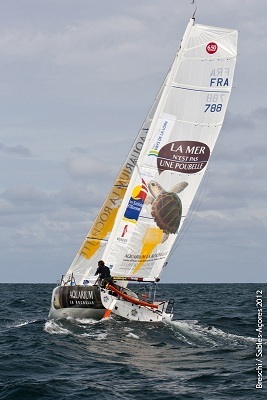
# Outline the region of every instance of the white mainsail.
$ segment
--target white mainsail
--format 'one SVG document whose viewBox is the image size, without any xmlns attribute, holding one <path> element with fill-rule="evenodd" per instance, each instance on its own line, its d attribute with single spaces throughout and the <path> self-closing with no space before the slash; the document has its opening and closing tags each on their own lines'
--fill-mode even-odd
<svg viewBox="0 0 267 400">
<path fill-rule="evenodd" d="M 94 274 L 98 260 L 102 258 L 111 269 L 112 275 L 117 277 L 148 280 L 153 281 L 158 278 L 180 230 L 205 171 L 223 122 L 232 86 L 237 52 L 237 30 L 198 25 L 192 18 L 188 25 L 179 50 L 157 97 L 136 139 L 120 172 L 87 236 L 66 275 L 74 274 L 76 283 L 80 284 Z"/>
<path fill-rule="evenodd" d="M 236 30 L 226 29 L 195 24 L 194 19 L 189 22 L 181 46 L 176 56 L 170 71 L 141 152 L 114 224 L 110 239 L 102 256 L 112 270 L 112 275 L 116 277 L 128 277 L 153 281 L 158 278 L 180 230 L 205 171 L 223 122 L 232 86 L 237 53 L 237 40 L 238 34 Z"/>
</svg>

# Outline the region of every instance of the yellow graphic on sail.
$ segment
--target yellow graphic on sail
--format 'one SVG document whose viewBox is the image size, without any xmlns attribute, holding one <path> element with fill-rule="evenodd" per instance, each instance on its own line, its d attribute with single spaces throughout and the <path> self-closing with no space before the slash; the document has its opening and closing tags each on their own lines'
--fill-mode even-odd
<svg viewBox="0 0 267 400">
<path fill-rule="evenodd" d="M 123 181 L 124 185 L 117 186 L 116 189 L 111 192 L 109 196 L 104 203 L 97 217 L 79 251 L 79 254 L 83 256 L 84 258 L 89 259 L 100 249 L 101 241 L 107 239 L 107 237 L 112 230 L 117 213 L 125 194 L 127 187 L 128 181 Z"/>
<path fill-rule="evenodd" d="M 151 255 L 156 246 L 162 242 L 163 235 L 163 231 L 160 229 L 156 227 L 151 227 L 147 229 L 145 234 L 142 240 L 142 244 L 143 244 L 141 252 L 141 257 L 139 262 L 135 267 L 133 271 L 134 274 L 138 272 L 141 268 L 145 262 L 147 258 Z"/>
<path fill-rule="evenodd" d="M 80 253 L 84 258 L 89 259 L 93 256 L 100 247 L 101 241 L 100 236 L 99 238 L 95 237 L 88 237 L 84 242 L 82 248 L 80 249 Z M 113 227 L 114 223 L 119 207 L 112 209 L 109 215 L 109 217 L 107 221 L 102 227 L 100 232 L 103 239 L 107 237 L 107 236 L 111 231 Z M 98 226 L 98 221 L 96 221 L 96 222 L 93 227 L 93 228 Z"/>
</svg>

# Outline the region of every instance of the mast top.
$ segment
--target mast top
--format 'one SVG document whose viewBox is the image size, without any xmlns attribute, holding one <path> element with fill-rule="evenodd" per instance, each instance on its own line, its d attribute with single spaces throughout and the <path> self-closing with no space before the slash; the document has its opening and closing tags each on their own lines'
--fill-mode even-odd
<svg viewBox="0 0 267 400">
<path fill-rule="evenodd" d="M 195 9 L 193 14 L 192 19 L 195 20 L 195 15 L 197 10 L 197 6 L 195 2 L 195 0 L 192 0 L 192 3 L 190 4 L 195 5 Z"/>
</svg>

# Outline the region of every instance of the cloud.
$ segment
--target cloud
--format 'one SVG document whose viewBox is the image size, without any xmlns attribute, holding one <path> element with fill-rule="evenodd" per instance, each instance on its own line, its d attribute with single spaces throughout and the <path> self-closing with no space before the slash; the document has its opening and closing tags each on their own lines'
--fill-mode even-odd
<svg viewBox="0 0 267 400">
<path fill-rule="evenodd" d="M 96 179 L 98 176 L 98 180 L 105 179 L 111 179 L 114 175 L 116 169 L 113 165 L 108 162 L 105 162 L 105 160 L 98 159 L 94 157 L 79 156 L 71 159 L 67 160 L 66 165 L 67 170 L 70 175 L 74 178 L 84 179 L 89 180 L 92 178 Z"/>
<path fill-rule="evenodd" d="M 2 126 L 0 151 L 2 172 L 0 204 L 1 232 L 1 264 L 5 269 L 6 280 L 14 280 L 9 270 L 15 266 L 17 280 L 54 281 L 71 262 L 97 213 L 151 104 L 178 47 L 186 25 L 194 10 L 190 3 L 174 6 L 173 0 L 146 2 L 137 0 L 130 5 L 122 0 L 97 2 L 79 1 L 74 2 L 56 1 L 36 2 L 15 0 L 3 4 L 0 20 L 0 55 L 2 61 L 0 91 Z M 240 268 L 250 280 L 251 261 L 265 265 L 266 209 L 266 178 L 267 174 L 265 121 L 267 116 L 265 70 L 266 47 L 264 10 L 266 1 L 246 2 L 226 0 L 215 5 L 213 0 L 199 0 L 196 22 L 239 28 L 239 55 L 234 82 L 235 88 L 231 96 L 227 116 L 211 160 L 209 178 L 203 186 L 204 197 L 181 250 L 174 255 L 174 264 L 180 268 L 162 278 L 174 281 L 224 280 L 226 275 L 232 279 Z M 28 275 L 24 279 L 22 264 Z"/>
<path fill-rule="evenodd" d="M 252 118 L 254 118 L 258 120 L 263 120 L 264 122 L 267 118 L 267 107 L 260 107 L 256 109 L 252 114 Z"/>
<path fill-rule="evenodd" d="M 75 209 L 79 209 L 80 211 L 87 212 L 89 216 L 95 209 L 99 207 L 104 200 L 107 190 L 102 190 L 102 183 L 98 184 L 94 181 L 90 184 L 86 184 L 83 180 L 83 182 L 76 181 L 70 185 L 60 190 L 55 196 L 55 200 L 60 204 L 62 204 L 63 208 L 69 207 Z"/>
<path fill-rule="evenodd" d="M 242 129 L 251 131 L 255 129 L 255 124 L 251 118 L 249 117 L 251 116 L 246 117 L 245 115 L 238 114 L 234 114 L 229 111 L 227 114 L 226 119 L 225 125 L 226 129 L 231 129 L 231 131 L 236 130 L 242 130 Z"/>
<path fill-rule="evenodd" d="M 20 185 L 15 186 L 10 186 L 3 191 L 1 198 L 3 202 L 2 205 L 4 209 L 3 211 L 6 212 L 8 207 L 10 211 L 16 214 L 22 213 L 26 213 L 33 214 L 46 211 L 51 208 L 51 197 L 46 193 L 44 191 L 32 186 Z"/>
<path fill-rule="evenodd" d="M 32 155 L 31 151 L 26 147 L 22 145 L 10 146 L 5 145 L 1 143 L 0 144 L 0 152 L 4 153 L 4 154 L 21 156 L 24 157 L 31 157 Z"/>
</svg>

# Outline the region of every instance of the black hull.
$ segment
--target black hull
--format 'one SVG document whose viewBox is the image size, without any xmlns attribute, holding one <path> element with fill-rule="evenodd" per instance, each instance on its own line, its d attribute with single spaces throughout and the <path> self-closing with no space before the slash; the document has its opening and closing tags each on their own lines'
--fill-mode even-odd
<svg viewBox="0 0 267 400">
<path fill-rule="evenodd" d="M 77 285 L 73 286 L 60 286 L 56 287 L 53 291 L 51 302 L 51 307 L 49 315 L 49 318 L 64 318 L 68 317 L 77 318 L 88 318 L 101 319 L 105 313 L 105 309 L 101 301 L 100 293 L 100 289 L 98 286 L 82 285 Z"/>
</svg>

